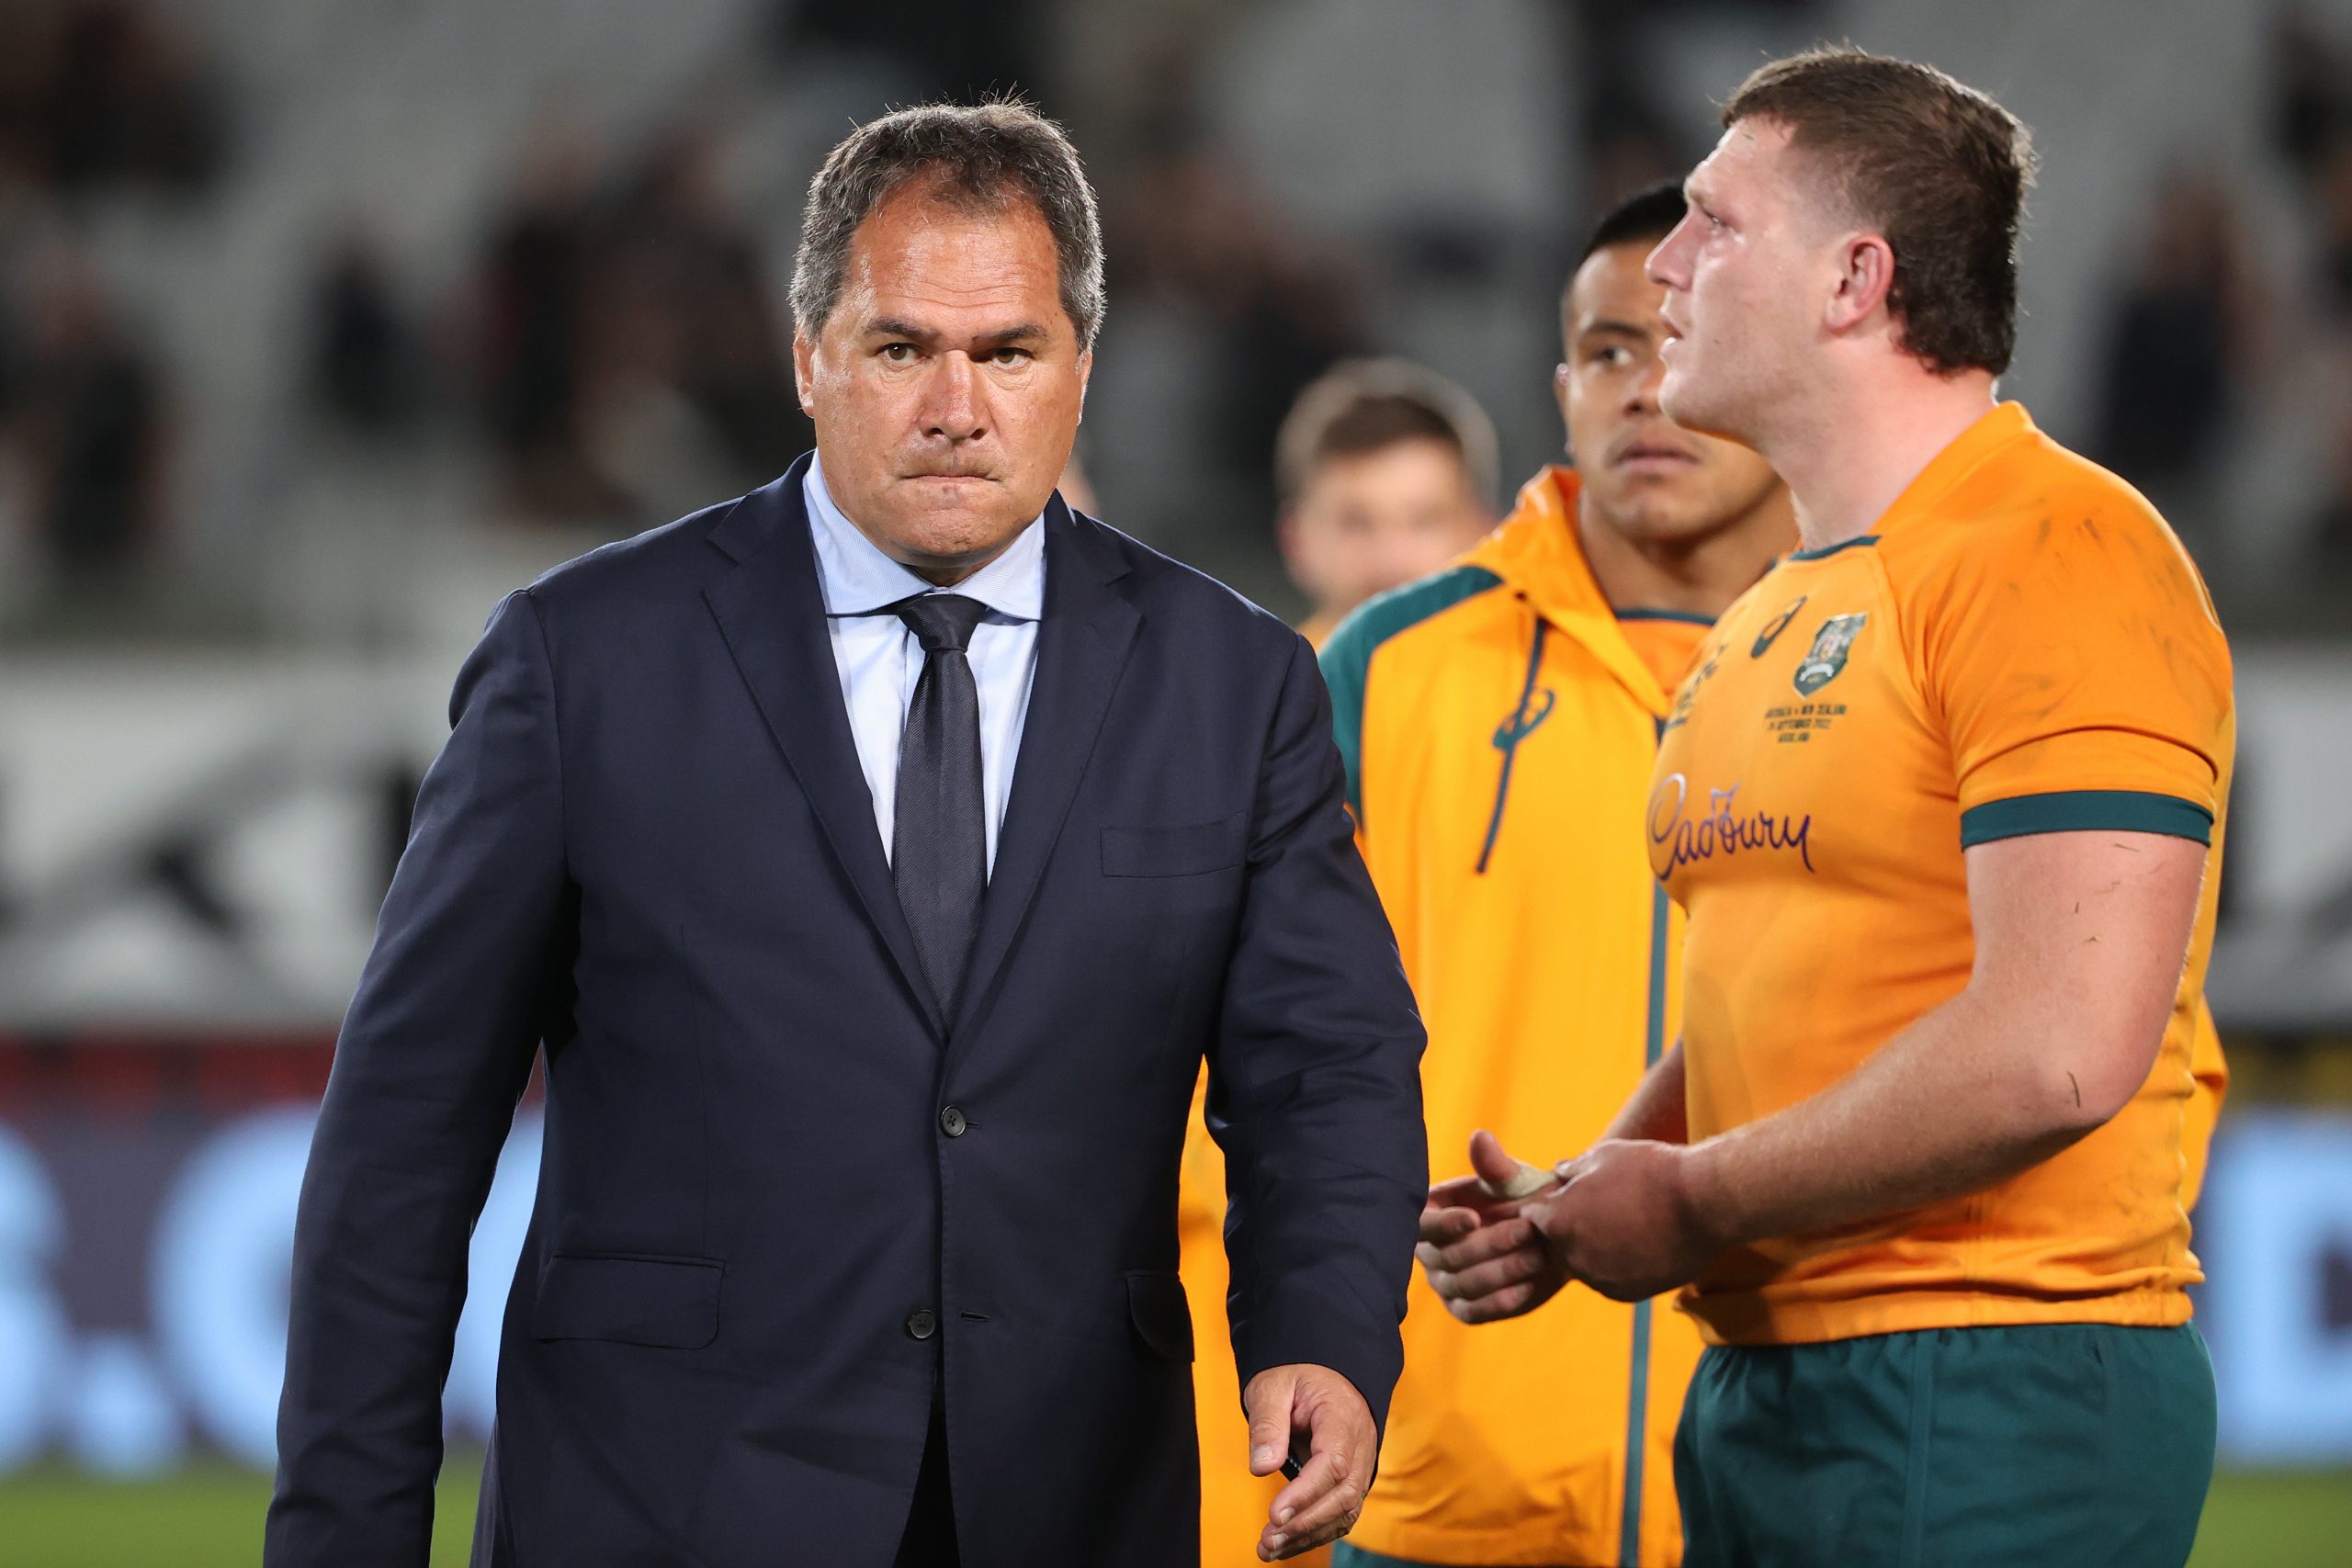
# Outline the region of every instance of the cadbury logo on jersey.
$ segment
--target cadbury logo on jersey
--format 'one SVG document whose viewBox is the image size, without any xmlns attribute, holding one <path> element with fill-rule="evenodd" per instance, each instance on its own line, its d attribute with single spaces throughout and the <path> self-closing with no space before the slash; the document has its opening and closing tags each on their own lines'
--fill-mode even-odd
<svg viewBox="0 0 2352 1568">
<path fill-rule="evenodd" d="M 1699 816 L 1685 815 L 1690 788 L 1686 775 L 1677 773 L 1659 780 L 1650 802 L 1647 826 L 1652 844 L 1667 849 L 1667 870 L 1747 852 L 1795 849 L 1808 872 L 1815 871 L 1808 847 L 1812 816 L 1782 816 L 1765 809 L 1739 810 L 1736 799 L 1741 784 L 1709 790 L 1706 806 Z"/>
<path fill-rule="evenodd" d="M 1865 612 L 1830 617 L 1822 626 L 1793 676 L 1793 687 L 1802 695 L 1809 696 L 1838 676 L 1845 667 L 1849 650 L 1869 619 Z"/>
</svg>

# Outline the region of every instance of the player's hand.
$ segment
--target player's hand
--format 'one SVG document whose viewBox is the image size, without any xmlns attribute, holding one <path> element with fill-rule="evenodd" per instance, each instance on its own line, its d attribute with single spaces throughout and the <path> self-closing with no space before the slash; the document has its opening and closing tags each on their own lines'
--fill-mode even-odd
<svg viewBox="0 0 2352 1568">
<path fill-rule="evenodd" d="M 1711 1224 L 1704 1203 L 1694 1191 L 1690 1146 L 1651 1140 L 1606 1140 L 1555 1168 L 1563 1185 L 1555 1195 L 1528 1205 L 1524 1220 L 1545 1238 L 1548 1257 L 1566 1273 L 1620 1303 L 1640 1301 L 1687 1283 L 1729 1243 Z"/>
<path fill-rule="evenodd" d="M 1258 1546 L 1260 1559 L 1268 1562 L 1286 1559 L 1340 1539 L 1351 1529 L 1361 1512 L 1372 1479 L 1377 1450 L 1377 1430 L 1365 1400 L 1349 1379 L 1327 1368 L 1310 1364 L 1290 1364 L 1267 1369 L 1252 1377 L 1242 1396 L 1250 1422 L 1250 1472 L 1262 1476 L 1275 1473 L 1302 1437 L 1308 1450 L 1295 1478 L 1273 1498 Z"/>
<path fill-rule="evenodd" d="M 1430 1189 L 1420 1223 L 1420 1241 L 1442 1247 L 1483 1224 L 1518 1213 L 1529 1198 L 1558 1186 L 1555 1173 L 1512 1158 L 1491 1133 L 1482 1129 L 1474 1134 L 1468 1148 L 1474 1173 L 1439 1183 Z"/>
<path fill-rule="evenodd" d="M 1550 1257 L 1546 1241 L 1524 1214 L 1540 1197 L 1558 1190 L 1555 1179 L 1512 1157 L 1491 1134 L 1481 1129 L 1471 1140 L 1470 1156 L 1475 1174 L 1434 1187 L 1422 1215 L 1417 1256 L 1436 1292 L 1458 1320 L 1475 1324 L 1523 1314 L 1555 1294 L 1568 1277 Z"/>
</svg>

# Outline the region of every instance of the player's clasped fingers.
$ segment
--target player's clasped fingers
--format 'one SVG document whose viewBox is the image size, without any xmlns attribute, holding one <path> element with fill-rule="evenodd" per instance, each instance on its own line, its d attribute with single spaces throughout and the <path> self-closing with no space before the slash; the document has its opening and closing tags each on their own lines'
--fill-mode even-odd
<svg viewBox="0 0 2352 1568">
<path fill-rule="evenodd" d="M 1534 1280 L 1543 1271 L 1546 1259 L 1539 1247 L 1531 1245 L 1453 1274 L 1453 1294 L 1468 1300 L 1488 1296 L 1500 1290 Z"/>
<path fill-rule="evenodd" d="M 1465 1208 L 1431 1206 L 1423 1210 L 1419 1224 L 1419 1237 L 1424 1249 L 1430 1250 L 1453 1243 L 1478 1229 L 1479 1219 L 1475 1212 Z"/>
<path fill-rule="evenodd" d="M 1537 1287 L 1530 1282 L 1508 1287 L 1478 1298 L 1446 1297 L 1445 1303 L 1449 1311 L 1457 1320 L 1468 1325 L 1476 1325 L 1513 1317 L 1529 1310 L 1537 1303 Z"/>
<path fill-rule="evenodd" d="M 1442 1245 L 1425 1241 L 1417 1246 L 1416 1258 L 1431 1272 L 1457 1273 L 1522 1248 L 1538 1240 L 1536 1230 L 1524 1217 L 1515 1217 L 1485 1225 L 1454 1241 Z"/>
</svg>

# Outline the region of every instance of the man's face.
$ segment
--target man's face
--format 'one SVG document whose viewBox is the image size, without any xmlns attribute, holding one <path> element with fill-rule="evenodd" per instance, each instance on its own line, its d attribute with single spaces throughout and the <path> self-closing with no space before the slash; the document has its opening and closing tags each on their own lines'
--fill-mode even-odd
<svg viewBox="0 0 2352 1568">
<path fill-rule="evenodd" d="M 1061 303 L 1056 248 L 1047 224 L 1030 204 L 1015 201 L 1001 211 L 966 211 L 944 204 L 919 184 L 888 197 L 855 231 L 841 296 L 814 339 L 797 332 L 793 352 L 800 401 L 814 422 L 826 483 L 836 503 L 886 554 L 938 582 L 955 581 L 991 559 L 1042 510 L 1070 454 L 1091 362 Z"/>
<path fill-rule="evenodd" d="M 1479 537 L 1491 524 L 1460 457 L 1452 446 L 1434 438 L 1401 440 L 1368 452 L 1327 457 L 1317 464 L 1281 525 L 1282 543 L 1289 573 L 1322 615 L 1340 615 L 1374 594 L 1436 572 Z"/>
<path fill-rule="evenodd" d="M 1661 348 L 1668 334 L 1658 313 L 1667 291 L 1644 274 L 1645 244 L 1632 243 L 1601 248 L 1586 260 L 1571 282 L 1563 308 L 1566 358 L 1555 384 L 1584 498 L 1603 524 L 1636 543 L 1668 545 L 1696 540 L 1751 513 L 1779 486 L 1778 477 L 1761 457 L 1746 446 L 1684 430 L 1668 419 L 1660 407 Z"/>
<path fill-rule="evenodd" d="M 1803 386 L 1821 344 L 1825 293 L 1838 282 L 1837 254 L 1815 171 L 1791 147 L 1788 129 L 1767 120 L 1744 119 L 1732 126 L 1687 181 L 1688 214 L 1648 259 L 1648 276 L 1665 288 L 1663 313 L 1671 335 L 1662 348 L 1661 407 L 1677 423 L 1754 444 L 1758 434 Z"/>
</svg>

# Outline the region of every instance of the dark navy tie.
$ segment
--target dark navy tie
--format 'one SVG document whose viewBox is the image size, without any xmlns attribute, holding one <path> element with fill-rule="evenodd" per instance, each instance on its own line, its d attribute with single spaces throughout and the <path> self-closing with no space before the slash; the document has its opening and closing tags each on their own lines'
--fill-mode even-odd
<svg viewBox="0 0 2352 1568">
<path fill-rule="evenodd" d="M 980 912 L 988 874 L 982 761 L 977 683 L 967 655 L 969 639 L 987 608 L 976 600 L 955 594 L 926 594 L 890 606 L 920 640 L 926 657 L 903 728 L 897 778 L 892 857 L 894 883 L 928 980 L 943 1011 L 952 1016 Z"/>
</svg>

